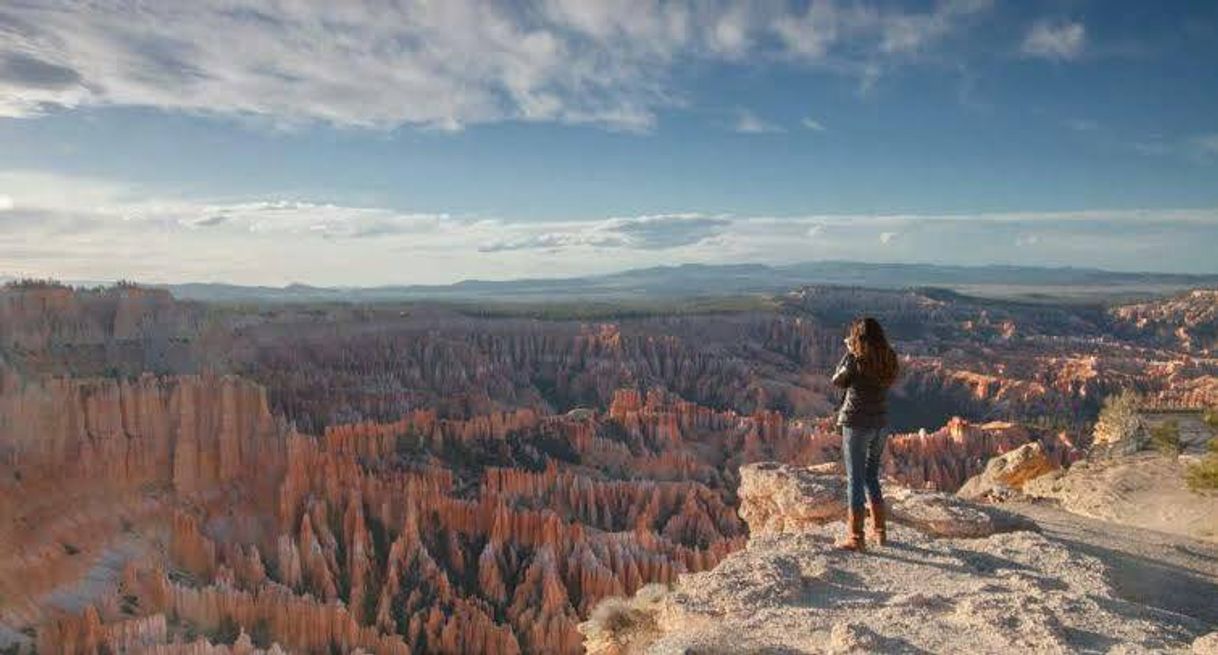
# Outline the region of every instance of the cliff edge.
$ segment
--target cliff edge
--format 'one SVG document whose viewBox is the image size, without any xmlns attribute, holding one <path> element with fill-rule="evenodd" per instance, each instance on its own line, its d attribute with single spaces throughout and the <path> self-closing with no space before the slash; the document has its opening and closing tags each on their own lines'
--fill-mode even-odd
<svg viewBox="0 0 1218 655">
<path fill-rule="evenodd" d="M 1169 653 L 1208 652 L 1214 627 L 1193 617 L 1127 600 L 1114 591 L 1104 562 L 1067 542 L 1042 532 L 1028 518 L 947 495 L 890 487 L 890 545 L 859 555 L 833 549 L 833 538 L 842 531 L 844 481 L 839 476 L 773 463 L 758 463 L 741 468 L 740 515 L 749 523 L 751 535 L 746 548 L 727 557 L 714 570 L 681 576 L 671 589 L 652 584 L 631 598 L 605 600 L 581 627 L 588 653 L 605 655 L 635 653 L 935 653 L 1078 652 Z"/>
</svg>

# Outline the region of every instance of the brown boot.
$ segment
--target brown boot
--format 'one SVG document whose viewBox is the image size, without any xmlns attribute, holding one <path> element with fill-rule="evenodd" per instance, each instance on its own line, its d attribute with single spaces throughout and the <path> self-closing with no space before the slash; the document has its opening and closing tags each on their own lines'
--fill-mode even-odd
<svg viewBox="0 0 1218 655">
<path fill-rule="evenodd" d="M 879 546 L 885 546 L 887 542 L 886 523 L 886 510 L 883 500 L 878 501 L 871 501 L 869 504 L 869 510 L 871 522 L 870 538 L 876 542 Z"/>
<path fill-rule="evenodd" d="M 848 532 L 846 536 L 836 541 L 835 546 L 840 549 L 861 552 L 865 552 L 864 525 L 864 513 L 860 510 L 849 509 L 847 517 L 847 528 Z"/>
</svg>

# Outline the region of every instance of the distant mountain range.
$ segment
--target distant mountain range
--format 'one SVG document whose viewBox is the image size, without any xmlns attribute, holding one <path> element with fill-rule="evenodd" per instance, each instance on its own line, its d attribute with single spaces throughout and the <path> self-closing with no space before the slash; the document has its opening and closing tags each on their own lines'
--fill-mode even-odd
<svg viewBox="0 0 1218 655">
<path fill-rule="evenodd" d="M 149 285 L 169 289 L 177 298 L 217 302 L 321 302 L 456 301 L 502 302 L 659 300 L 681 298 L 777 293 L 808 285 L 835 285 L 887 289 L 937 287 L 986 296 L 1019 299 L 1061 299 L 1134 298 L 1195 288 L 1218 286 L 1218 275 L 1198 275 L 1109 271 L 1074 267 L 1049 268 L 997 265 L 972 267 L 923 264 L 883 264 L 837 261 L 825 261 L 776 266 L 756 264 L 722 265 L 689 264 L 638 269 L 598 276 L 498 281 L 469 280 L 447 285 L 400 285 L 369 287 L 325 287 L 296 284 L 281 287 L 202 283 Z"/>
</svg>

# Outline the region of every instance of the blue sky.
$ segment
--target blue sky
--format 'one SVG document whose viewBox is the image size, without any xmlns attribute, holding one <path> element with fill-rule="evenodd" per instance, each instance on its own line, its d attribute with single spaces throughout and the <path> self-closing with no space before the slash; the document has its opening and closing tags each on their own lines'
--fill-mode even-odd
<svg viewBox="0 0 1218 655">
<path fill-rule="evenodd" d="M 0 7 L 0 275 L 254 283 L 381 284 L 597 273 L 658 264 L 804 261 L 813 259 L 1094 266 L 1112 269 L 1218 273 L 1218 7 L 1218 3 L 1114 1 L 1012 2 L 669 2 L 613 1 L 260 3 L 241 0 L 90 3 L 17 0 Z"/>
</svg>

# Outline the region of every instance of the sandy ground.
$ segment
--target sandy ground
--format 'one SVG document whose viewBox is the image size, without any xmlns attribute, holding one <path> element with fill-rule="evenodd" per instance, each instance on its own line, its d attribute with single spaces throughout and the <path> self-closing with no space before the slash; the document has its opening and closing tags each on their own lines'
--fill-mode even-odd
<svg viewBox="0 0 1218 655">
<path fill-rule="evenodd" d="M 1097 558 L 1108 566 L 1108 579 L 1115 593 L 1126 600 L 1195 618 L 1218 630 L 1218 544 L 1178 535 L 1089 518 L 1065 511 L 1043 502 L 1004 503 L 1003 508 L 1024 515 L 1037 523 L 1044 534 L 1080 552 Z"/>
<path fill-rule="evenodd" d="M 1154 453 L 1140 453 L 1135 455 L 1107 460 L 1089 460 L 1076 463 L 1070 469 L 1030 480 L 1022 489 L 1027 496 L 1055 500 L 1065 510 L 1088 517 L 1211 541 L 1218 544 L 1218 493 L 1197 493 L 1187 489 L 1183 474 L 1193 457 L 1168 457 Z"/>
<path fill-rule="evenodd" d="M 1126 599 L 1109 577 L 1110 565 L 1091 553 L 1097 548 L 1080 541 L 1061 541 L 1053 536 L 1024 531 L 973 539 L 937 539 L 898 525 L 891 545 L 860 556 L 833 550 L 831 543 L 841 524 L 797 534 L 772 535 L 752 540 L 748 549 L 730 557 L 709 573 L 686 576 L 660 604 L 656 622 L 661 635 L 642 652 L 666 655 L 680 653 L 1066 653 L 1190 653 L 1193 641 L 1210 630 L 1213 625 L 1184 614 Z M 1142 593 L 1162 604 L 1205 614 L 1196 602 L 1168 600 L 1166 584 L 1182 580 L 1180 570 L 1151 561 L 1135 563 L 1131 554 L 1113 550 L 1123 557 L 1113 568 L 1130 567 L 1129 579 L 1164 584 L 1163 594 Z M 1190 579 L 1190 597 L 1197 601 L 1204 585 Z"/>
</svg>

